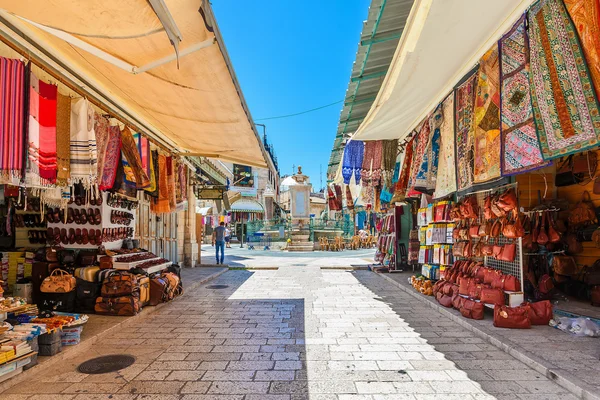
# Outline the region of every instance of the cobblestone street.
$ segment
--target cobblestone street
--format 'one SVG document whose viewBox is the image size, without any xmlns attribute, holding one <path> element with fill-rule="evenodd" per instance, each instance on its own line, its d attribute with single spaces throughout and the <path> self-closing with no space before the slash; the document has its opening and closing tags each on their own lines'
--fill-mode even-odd
<svg viewBox="0 0 600 400">
<path fill-rule="evenodd" d="M 419 302 L 379 276 L 368 271 L 330 271 L 311 266 L 286 266 L 276 270 L 253 271 L 237 270 L 229 271 L 212 281 L 188 292 L 183 297 L 94 344 L 90 353 L 76 355 L 33 380 L 36 384 L 16 385 L 0 396 L 3 400 L 42 399 L 111 399 L 258 400 L 309 399 L 313 400 L 454 399 L 575 399 L 562 388 L 497 348 L 467 332 L 457 324 Z M 138 359 L 134 365 L 118 372 L 100 375 L 87 375 L 76 372 L 77 364 L 96 356 L 116 353 L 132 354 Z M 210 289 L 211 285 L 227 285 L 221 289 Z"/>
</svg>

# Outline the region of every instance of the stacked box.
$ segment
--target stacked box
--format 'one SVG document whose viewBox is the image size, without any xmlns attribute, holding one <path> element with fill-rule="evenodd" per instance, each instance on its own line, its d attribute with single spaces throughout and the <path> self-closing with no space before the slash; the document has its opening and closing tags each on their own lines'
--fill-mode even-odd
<svg viewBox="0 0 600 400">
<path fill-rule="evenodd" d="M 61 330 L 57 329 L 42 335 L 38 336 L 39 355 L 44 356 L 52 356 L 60 352 L 62 347 L 61 340 Z"/>
</svg>

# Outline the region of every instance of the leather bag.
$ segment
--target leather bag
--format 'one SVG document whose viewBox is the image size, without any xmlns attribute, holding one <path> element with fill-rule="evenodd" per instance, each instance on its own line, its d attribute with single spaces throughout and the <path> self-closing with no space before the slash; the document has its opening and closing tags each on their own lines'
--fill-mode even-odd
<svg viewBox="0 0 600 400">
<path fill-rule="evenodd" d="M 549 238 L 546 231 L 546 218 L 547 220 L 546 214 L 548 214 L 544 212 L 541 216 L 541 224 L 538 232 L 537 239 L 537 243 L 540 245 L 545 245 L 549 242 Z"/>
<path fill-rule="evenodd" d="M 452 297 L 452 305 L 455 309 L 460 310 L 464 301 L 465 301 L 465 298 L 461 296 L 457 293 L 455 293 Z"/>
<path fill-rule="evenodd" d="M 490 244 L 486 243 L 482 246 L 481 252 L 482 251 L 482 256 L 492 256 L 493 254 L 493 250 L 494 246 Z"/>
<path fill-rule="evenodd" d="M 515 276 L 507 274 L 502 274 L 494 277 L 492 284 L 491 283 L 492 288 L 496 288 L 505 291 L 515 292 L 520 291 L 520 282 Z"/>
<path fill-rule="evenodd" d="M 556 230 L 556 226 L 554 220 L 552 216 L 548 215 L 548 234 L 549 242 L 552 243 L 559 243 L 561 239 L 561 237 L 560 233 Z"/>
<path fill-rule="evenodd" d="M 527 329 L 531 328 L 531 323 L 529 317 L 529 307 L 519 307 L 497 306 L 494 309 L 494 319 L 493 323 L 495 327 L 519 329 Z"/>
<path fill-rule="evenodd" d="M 498 259 L 500 256 L 502 252 L 503 248 L 503 246 L 499 245 L 493 245 L 493 256 Z"/>
<path fill-rule="evenodd" d="M 472 256 L 472 250 L 473 246 L 471 242 L 469 241 L 470 242 L 466 242 L 463 253 L 463 257 L 464 257 L 468 258 Z"/>
<path fill-rule="evenodd" d="M 510 262 L 514 262 L 514 261 L 516 257 L 516 244 L 514 243 L 508 243 L 502 246 L 502 250 L 497 259 L 501 261 Z"/>
<path fill-rule="evenodd" d="M 55 269 L 50 275 L 43 280 L 39 290 L 43 293 L 65 293 L 70 292 L 74 290 L 76 286 L 76 282 L 75 277 L 69 274 L 65 271 L 61 269 Z"/>
<path fill-rule="evenodd" d="M 503 290 L 495 288 L 484 287 L 481 291 L 480 299 L 482 303 L 488 304 L 501 305 L 505 305 L 505 299 Z"/>
<path fill-rule="evenodd" d="M 100 286 L 97 282 L 92 282 L 78 278 L 76 278 L 77 284 L 76 290 L 75 309 L 77 312 L 84 313 L 95 313 L 95 305 L 97 297 L 100 295 Z"/>
<path fill-rule="evenodd" d="M 576 233 L 577 241 L 582 242 L 589 242 L 593 241 L 594 237 L 594 235 L 598 229 L 598 225 L 594 224 L 591 224 L 587 225 L 581 226 L 577 228 Z"/>
<path fill-rule="evenodd" d="M 160 276 L 155 276 L 150 279 L 150 298 L 149 305 L 154 306 L 159 304 L 163 302 L 167 302 L 169 294 L 169 284 L 167 279 Z"/>
<path fill-rule="evenodd" d="M 577 273 L 577 266 L 574 258 L 570 256 L 554 255 L 552 262 L 552 268 L 554 273 L 565 276 L 575 276 Z"/>
<path fill-rule="evenodd" d="M 509 187 L 504 193 L 500 195 L 497 202 L 497 206 L 505 212 L 509 212 L 517 208 L 517 197 L 514 189 Z"/>
<path fill-rule="evenodd" d="M 150 279 L 148 276 L 138 275 L 137 277 L 139 284 L 140 289 L 140 293 L 139 297 L 140 307 L 143 307 L 149 303 L 150 299 Z"/>
<path fill-rule="evenodd" d="M 568 252 L 571 254 L 577 254 L 583 252 L 583 247 L 582 243 L 577 240 L 577 236 L 573 233 L 569 233 L 566 237 L 566 240 L 568 248 Z"/>
<path fill-rule="evenodd" d="M 471 280 L 471 278 L 468 278 L 464 277 L 459 280 L 459 294 L 461 295 L 468 296 L 469 294 L 469 284 Z"/>
<path fill-rule="evenodd" d="M 485 220 L 489 220 L 491 219 L 495 216 L 492 210 L 492 203 L 493 197 L 490 195 L 484 198 L 484 216 Z"/>
<path fill-rule="evenodd" d="M 101 295 L 103 298 L 116 297 L 133 296 L 139 299 L 140 288 L 136 276 L 128 272 L 120 271 L 115 271 L 106 278 L 102 284 Z"/>
<path fill-rule="evenodd" d="M 97 258 L 97 251 L 87 250 L 80 250 L 78 256 L 77 255 L 78 265 L 82 267 L 89 266 L 96 264 Z"/>
<path fill-rule="evenodd" d="M 529 307 L 529 318 L 532 325 L 548 325 L 550 321 L 553 317 L 553 310 L 551 302 L 547 300 L 530 303 L 524 303 L 521 305 Z"/>
<path fill-rule="evenodd" d="M 600 260 L 598 260 L 590 267 L 585 267 L 583 274 L 583 280 L 585 284 L 589 286 L 593 286 L 600 285 Z"/>
<path fill-rule="evenodd" d="M 468 291 L 468 295 L 471 299 L 475 299 L 479 300 L 481 296 L 481 294 L 483 287 L 484 287 L 482 283 L 478 283 L 475 279 L 473 279 L 469 282 Z"/>
<path fill-rule="evenodd" d="M 597 154 L 591 150 L 587 152 L 568 156 L 562 159 L 562 163 L 558 166 L 555 178 L 555 187 L 562 187 L 577 184 L 585 184 L 592 180 L 595 174 L 597 167 Z"/>
<path fill-rule="evenodd" d="M 99 260 L 99 266 L 101 270 L 110 269 L 114 268 L 113 267 L 113 261 L 112 257 L 108 256 L 101 256 Z"/>
<path fill-rule="evenodd" d="M 499 218 L 496 220 L 495 220 L 491 228 L 489 237 L 495 238 L 499 237 L 502 230 L 502 224 Z"/>
<path fill-rule="evenodd" d="M 491 268 L 486 268 L 485 272 L 484 273 L 484 283 L 492 285 L 491 284 L 497 276 L 502 274 L 502 272 L 498 270 Z"/>
<path fill-rule="evenodd" d="M 568 218 L 570 226 L 576 226 L 584 224 L 598 223 L 595 212 L 595 209 L 588 191 L 583 191 L 581 200 L 576 204 L 574 209 L 570 213 Z"/>
<path fill-rule="evenodd" d="M 468 196 L 464 199 L 460 209 L 463 218 L 470 219 L 477 219 L 479 216 L 479 208 L 476 197 L 473 195 Z"/>
<path fill-rule="evenodd" d="M 99 297 L 96 299 L 95 310 L 96 313 L 102 315 L 125 316 L 134 316 L 139 312 L 140 308 L 139 298 L 132 296 L 124 296 L 120 297 Z"/>
<path fill-rule="evenodd" d="M 479 237 L 484 237 L 489 235 L 491 231 L 491 225 L 489 222 L 485 221 L 479 226 L 479 231 L 478 233 Z"/>
<path fill-rule="evenodd" d="M 599 306 L 600 308 L 600 285 L 596 286 L 593 286 L 590 293 L 591 303 L 594 306 Z"/>
<path fill-rule="evenodd" d="M 438 293 L 436 296 L 436 300 L 437 300 L 439 304 L 445 307 L 450 308 L 452 307 L 452 297 L 449 296 L 442 293 Z"/>
<path fill-rule="evenodd" d="M 538 290 L 543 294 L 547 294 L 551 293 L 554 288 L 554 283 L 552 279 L 549 274 L 545 274 L 540 277 L 540 278 L 538 282 Z"/>
<path fill-rule="evenodd" d="M 63 265 L 71 265 L 75 263 L 75 253 L 73 250 L 69 250 L 63 249 L 58 252 L 58 261 Z"/>
<path fill-rule="evenodd" d="M 162 272 L 161 277 L 165 278 L 168 282 L 168 299 L 171 300 L 177 296 L 181 294 L 180 280 L 178 276 L 171 272 Z"/>
<path fill-rule="evenodd" d="M 460 307 L 460 312 L 464 317 L 477 320 L 481 320 L 484 319 L 484 304 L 479 302 L 474 301 L 466 298 L 463 302 L 461 309 Z"/>
<path fill-rule="evenodd" d="M 479 238 L 479 235 L 480 225 L 479 225 L 473 224 L 475 225 L 471 225 L 469 229 L 469 234 L 470 238 L 474 239 Z"/>
<path fill-rule="evenodd" d="M 50 248 L 46 248 L 46 261 L 51 262 L 49 263 L 54 263 L 58 262 L 58 249 L 54 247 L 48 247 Z"/>
</svg>

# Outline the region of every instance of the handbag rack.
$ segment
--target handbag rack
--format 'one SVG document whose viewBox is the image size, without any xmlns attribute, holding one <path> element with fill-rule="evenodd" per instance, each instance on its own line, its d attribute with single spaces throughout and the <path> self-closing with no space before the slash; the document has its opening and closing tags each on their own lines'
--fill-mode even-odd
<svg viewBox="0 0 600 400">
<path fill-rule="evenodd" d="M 497 269 L 501 271 L 505 274 L 509 274 L 515 276 L 519 280 L 521 287 L 521 292 L 524 291 L 523 255 L 522 238 L 512 239 L 505 238 L 501 232 L 499 238 L 487 238 L 489 244 L 503 245 L 507 243 L 517 243 L 514 262 L 510 262 L 498 260 L 492 256 L 484 256 L 483 259 L 485 266 Z M 475 196 L 479 207 L 479 217 L 475 223 L 480 224 L 485 221 L 483 212 L 485 199 L 487 196 L 497 192 L 501 193 L 512 187 L 517 195 L 518 202 L 518 185 L 516 182 L 490 189 L 474 192 L 459 197 L 458 201 L 460 202 L 466 197 Z M 486 240 L 479 237 L 479 239 L 470 239 L 474 244 L 479 240 Z"/>
</svg>

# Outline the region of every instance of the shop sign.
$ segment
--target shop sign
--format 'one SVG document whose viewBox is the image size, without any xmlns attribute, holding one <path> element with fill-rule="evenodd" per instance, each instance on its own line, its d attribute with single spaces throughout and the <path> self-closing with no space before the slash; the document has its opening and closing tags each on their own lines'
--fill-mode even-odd
<svg viewBox="0 0 600 400">
<path fill-rule="evenodd" d="M 238 192 L 243 196 L 256 196 L 258 192 L 257 187 L 258 177 L 252 167 L 239 164 L 233 164 L 233 181 L 231 184 L 230 190 Z"/>
</svg>

